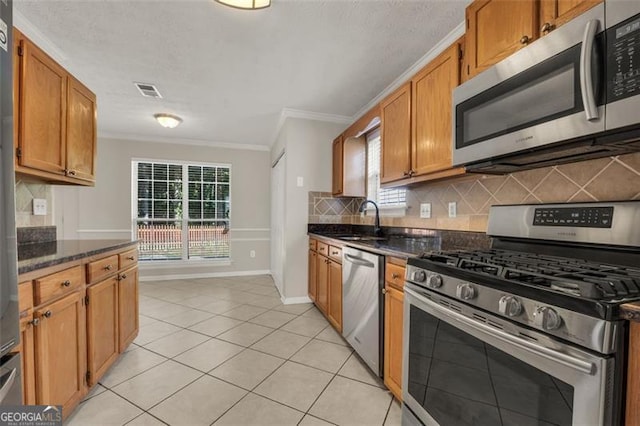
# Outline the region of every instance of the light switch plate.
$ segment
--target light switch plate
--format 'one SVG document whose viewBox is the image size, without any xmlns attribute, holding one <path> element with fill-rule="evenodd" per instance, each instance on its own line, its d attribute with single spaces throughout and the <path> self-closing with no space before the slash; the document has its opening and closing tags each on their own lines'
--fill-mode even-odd
<svg viewBox="0 0 640 426">
<path fill-rule="evenodd" d="M 448 204 L 448 208 L 449 218 L 455 218 L 457 215 L 457 203 L 455 202 L 449 202 Z"/>
<path fill-rule="evenodd" d="M 40 199 L 34 198 L 33 201 L 33 215 L 46 215 L 47 213 L 47 200 L 45 199 Z"/>
<path fill-rule="evenodd" d="M 431 203 L 421 203 L 420 206 L 420 218 L 431 218 Z"/>
</svg>

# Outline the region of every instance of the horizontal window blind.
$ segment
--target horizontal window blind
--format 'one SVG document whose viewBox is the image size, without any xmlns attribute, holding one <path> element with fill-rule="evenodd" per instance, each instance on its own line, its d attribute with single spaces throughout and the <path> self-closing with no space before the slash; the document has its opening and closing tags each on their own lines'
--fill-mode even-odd
<svg viewBox="0 0 640 426">
<path fill-rule="evenodd" d="M 368 179 L 367 190 L 367 198 L 376 201 L 379 206 L 397 206 L 406 204 L 406 189 L 386 189 L 380 188 L 381 158 L 381 141 L 379 128 L 367 135 L 367 175 Z"/>
</svg>

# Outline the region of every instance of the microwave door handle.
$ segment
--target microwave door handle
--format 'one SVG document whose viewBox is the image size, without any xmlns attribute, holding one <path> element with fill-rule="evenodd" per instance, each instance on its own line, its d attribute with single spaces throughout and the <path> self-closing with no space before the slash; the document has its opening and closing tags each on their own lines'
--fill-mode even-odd
<svg viewBox="0 0 640 426">
<path fill-rule="evenodd" d="M 580 84 L 582 99 L 587 120 L 592 121 L 597 120 L 599 116 L 594 93 L 592 71 L 591 66 L 593 55 L 593 46 L 595 41 L 596 33 L 598 29 L 599 21 L 594 19 L 587 22 L 584 32 L 581 48 L 579 69 L 580 75 Z"/>
</svg>

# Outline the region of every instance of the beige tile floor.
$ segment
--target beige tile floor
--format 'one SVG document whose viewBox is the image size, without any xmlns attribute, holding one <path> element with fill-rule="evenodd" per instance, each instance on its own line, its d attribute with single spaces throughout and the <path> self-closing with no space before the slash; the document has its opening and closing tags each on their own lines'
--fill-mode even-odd
<svg viewBox="0 0 640 426">
<path fill-rule="evenodd" d="M 400 425 L 400 405 L 312 304 L 282 305 L 270 276 L 243 277 L 146 282 L 140 283 L 140 331 L 138 337 L 66 422 L 70 425 L 306 425 Z"/>
</svg>

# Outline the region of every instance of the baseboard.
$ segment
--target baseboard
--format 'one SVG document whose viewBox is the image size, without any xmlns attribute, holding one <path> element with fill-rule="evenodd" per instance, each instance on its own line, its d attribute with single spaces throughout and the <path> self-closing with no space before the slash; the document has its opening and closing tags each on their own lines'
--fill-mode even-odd
<svg viewBox="0 0 640 426">
<path fill-rule="evenodd" d="M 148 281 L 162 281 L 166 280 L 189 279 L 212 278 L 244 276 L 263 275 L 270 275 L 270 270 L 253 270 L 251 271 L 240 271 L 218 272 L 187 274 L 149 275 L 141 275 L 139 279 L 141 282 Z M 300 301 L 295 303 L 301 303 Z"/>
<path fill-rule="evenodd" d="M 311 303 L 312 301 L 308 296 L 305 296 L 301 297 L 291 297 L 289 298 L 281 297 L 281 300 L 285 305 L 294 304 Z"/>
</svg>

